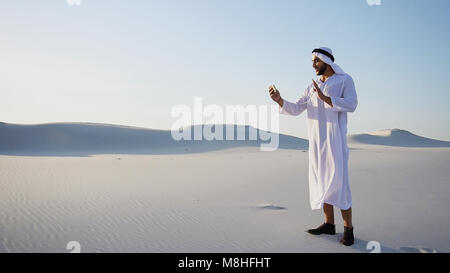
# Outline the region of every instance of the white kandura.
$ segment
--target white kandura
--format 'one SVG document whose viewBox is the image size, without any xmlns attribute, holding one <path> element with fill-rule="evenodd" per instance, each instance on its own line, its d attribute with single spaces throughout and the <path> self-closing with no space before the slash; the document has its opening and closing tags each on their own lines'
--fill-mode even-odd
<svg viewBox="0 0 450 273">
<path fill-rule="evenodd" d="M 306 88 L 303 95 L 294 103 L 284 100 L 283 107 L 280 108 L 280 113 L 290 115 L 298 115 L 307 110 L 307 121 L 309 144 L 309 177 L 310 203 L 312 209 L 321 209 L 324 203 L 332 205 L 344 210 L 349 209 L 352 205 L 351 193 L 349 184 L 348 169 L 349 150 L 347 144 L 347 112 L 354 112 L 357 106 L 357 96 L 353 79 L 347 74 L 339 74 L 335 73 L 324 82 L 322 82 L 319 77 L 316 81 L 319 87 L 325 95 L 330 97 L 333 106 L 329 105 L 316 96 L 312 96 L 315 92 L 314 87 L 312 83 Z"/>
</svg>

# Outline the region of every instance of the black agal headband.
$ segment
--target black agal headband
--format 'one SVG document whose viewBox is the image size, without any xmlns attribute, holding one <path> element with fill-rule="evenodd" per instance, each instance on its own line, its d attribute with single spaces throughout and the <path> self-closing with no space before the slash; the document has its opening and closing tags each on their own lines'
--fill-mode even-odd
<svg viewBox="0 0 450 273">
<path fill-rule="evenodd" d="M 326 51 L 322 49 L 318 48 L 315 49 L 311 52 L 314 53 L 319 53 L 323 54 L 328 57 L 334 62 L 334 58 L 333 55 Z"/>
</svg>

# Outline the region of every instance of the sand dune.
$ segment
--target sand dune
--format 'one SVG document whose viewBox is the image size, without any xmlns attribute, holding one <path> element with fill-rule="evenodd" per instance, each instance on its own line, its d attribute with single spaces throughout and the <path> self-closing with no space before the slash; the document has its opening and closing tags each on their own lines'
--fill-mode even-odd
<svg viewBox="0 0 450 273">
<path fill-rule="evenodd" d="M 61 123 L 34 125 L 19 125 L 0 123 L 0 252 L 67 252 L 66 245 L 73 240 L 81 243 L 81 252 L 369 252 L 368 247 L 372 241 L 378 242 L 382 252 L 450 252 L 450 239 L 446 228 L 450 225 L 450 215 L 446 205 L 450 191 L 449 148 L 427 148 L 423 145 L 443 145 L 447 142 L 427 139 L 402 130 L 387 130 L 365 135 L 350 136 L 350 145 L 365 145 L 365 149 L 352 149 L 349 164 L 350 183 L 352 187 L 356 241 L 352 247 L 344 247 L 338 243 L 342 233 L 342 220 L 336 216 L 338 235 L 314 237 L 304 232 L 308 228 L 314 227 L 323 222 L 322 212 L 310 210 L 308 187 L 308 157 L 306 140 L 284 135 L 280 136 L 281 149 L 271 153 L 259 152 L 259 141 L 200 141 L 178 142 L 172 140 L 170 131 L 102 124 L 80 123 Z M 251 130 L 249 126 L 234 128 L 238 130 Z M 75 155 L 94 155 L 88 157 Z"/>
<path fill-rule="evenodd" d="M 0 154 L 21 155 L 54 155 L 65 156 L 101 154 L 172 154 L 205 152 L 240 147 L 259 147 L 261 143 L 268 143 L 268 141 L 254 140 L 249 140 L 249 130 L 255 130 L 259 136 L 261 131 L 249 126 L 227 125 L 214 125 L 223 127 L 223 137 L 225 138 L 227 129 L 234 128 L 234 140 L 212 140 L 175 141 L 172 137 L 170 130 L 158 130 L 126 126 L 90 123 L 54 123 L 34 125 L 23 125 L 0 123 Z M 279 149 L 307 149 L 309 141 L 296 137 L 279 134 Z M 238 132 L 243 132 L 247 140 L 237 140 Z M 193 133 L 196 126 L 185 129 Z"/>
<path fill-rule="evenodd" d="M 62 156 L 84 156 L 98 154 L 175 154 L 204 152 L 243 147 L 260 147 L 261 143 L 268 143 L 260 140 L 249 140 L 249 132 L 254 129 L 258 137 L 262 131 L 249 126 L 229 125 L 213 125 L 217 126 L 223 126 L 223 138 L 230 127 L 234 129 L 234 140 L 209 140 L 176 141 L 172 138 L 170 130 L 159 130 L 117 125 L 90 123 L 53 123 L 33 125 L 24 125 L 0 123 L 0 154 L 7 155 L 39 155 Z M 409 147 L 450 147 L 450 142 L 442 141 L 419 136 L 404 130 L 396 129 L 389 129 L 367 134 L 350 135 L 348 138 L 349 146 L 362 144 Z M 279 149 L 285 149 L 308 150 L 308 140 L 288 135 L 279 134 Z M 238 132 L 244 132 L 245 140 L 237 140 Z M 185 129 L 193 134 L 197 125 Z"/>
<path fill-rule="evenodd" d="M 450 142 L 433 139 L 420 136 L 414 134 L 408 131 L 399 129 L 386 129 L 377 131 L 367 134 L 360 134 L 352 135 L 348 136 L 348 141 L 349 145 L 354 144 L 384 145 L 387 146 L 412 147 L 450 147 Z"/>
</svg>

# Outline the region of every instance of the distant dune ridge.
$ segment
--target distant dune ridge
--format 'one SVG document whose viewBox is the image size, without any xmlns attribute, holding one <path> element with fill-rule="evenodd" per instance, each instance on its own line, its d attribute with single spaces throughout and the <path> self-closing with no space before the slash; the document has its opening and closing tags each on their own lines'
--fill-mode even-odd
<svg viewBox="0 0 450 273">
<path fill-rule="evenodd" d="M 396 146 L 403 147 L 450 147 L 450 142 L 446 141 L 437 140 L 416 135 L 408 131 L 399 129 L 385 129 L 366 134 L 362 134 L 350 135 L 347 142 L 352 143 L 376 145 Z"/>
<path fill-rule="evenodd" d="M 33 125 L 25 125 L 11 124 L 0 122 L 0 154 L 13 155 L 79 155 L 102 154 L 168 154 L 205 152 L 240 147 L 259 147 L 261 143 L 268 143 L 268 141 L 261 141 L 259 137 L 255 140 L 249 140 L 249 130 L 256 130 L 258 137 L 260 131 L 250 126 L 232 125 L 212 125 L 216 126 L 223 126 L 223 134 L 225 138 L 226 131 L 234 127 L 234 140 L 208 140 L 177 141 L 172 138 L 170 130 L 159 130 L 117 125 L 93 123 L 52 123 Z M 432 139 L 415 135 L 407 131 L 398 129 L 387 129 L 368 134 L 349 135 L 348 140 L 349 144 L 364 144 L 409 147 L 450 147 L 450 142 Z M 279 149 L 288 149 L 304 150 L 308 149 L 308 140 L 288 135 L 279 134 Z M 237 131 L 245 131 L 245 140 L 237 140 Z M 185 129 L 191 131 L 192 135 L 194 126 Z"/>
<path fill-rule="evenodd" d="M 177 141 L 172 138 L 170 130 L 158 130 L 127 126 L 92 123 L 53 123 L 34 125 L 23 125 L 0 123 L 0 154 L 23 155 L 79 155 L 102 154 L 166 154 L 203 152 L 240 147 L 259 147 L 261 143 L 266 143 L 270 141 L 261 141 L 258 136 L 256 140 L 249 140 L 249 131 L 253 129 L 259 134 L 259 130 L 249 126 L 231 125 L 213 125 L 213 130 L 218 126 L 223 126 L 223 138 L 225 139 L 226 131 L 234 127 L 234 140 L 183 140 Z M 279 134 L 279 149 L 308 149 L 308 141 L 296 137 Z M 238 131 L 245 132 L 245 140 L 237 140 Z M 191 132 L 192 139 L 194 127 L 202 125 L 185 128 Z"/>
</svg>

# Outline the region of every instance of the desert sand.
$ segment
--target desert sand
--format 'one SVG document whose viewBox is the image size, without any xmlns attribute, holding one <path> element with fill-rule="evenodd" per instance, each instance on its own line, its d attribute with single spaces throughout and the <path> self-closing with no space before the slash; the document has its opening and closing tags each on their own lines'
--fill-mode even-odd
<svg viewBox="0 0 450 273">
<path fill-rule="evenodd" d="M 83 252 L 369 252 L 366 245 L 371 241 L 378 241 L 382 252 L 450 252 L 450 213 L 447 207 L 450 195 L 450 146 L 448 142 L 419 137 L 405 130 L 386 130 L 365 134 L 349 136 L 350 158 L 349 171 L 353 200 L 353 217 L 356 241 L 352 247 L 346 247 L 338 243 L 343 231 L 340 212 L 334 209 L 338 235 L 311 236 L 305 230 L 323 223 L 322 211 L 310 210 L 307 179 L 308 163 L 307 140 L 280 135 L 282 149 L 272 152 L 261 152 L 258 146 L 250 142 L 185 144 L 174 148 L 165 131 L 152 130 L 160 135 L 153 149 L 145 139 L 146 129 L 90 124 L 57 124 L 35 126 L 4 124 L 0 126 L 0 252 L 68 252 L 66 246 L 69 241 L 78 241 Z M 141 141 L 129 141 L 128 128 L 137 135 L 144 134 Z M 101 147 L 91 143 L 96 141 L 110 144 Z M 99 141 L 99 129 L 108 133 Z M 122 143 L 118 150 L 114 150 L 117 139 Z M 80 126 L 90 133 L 80 133 Z M 121 131 L 122 135 L 110 135 Z"/>
</svg>

